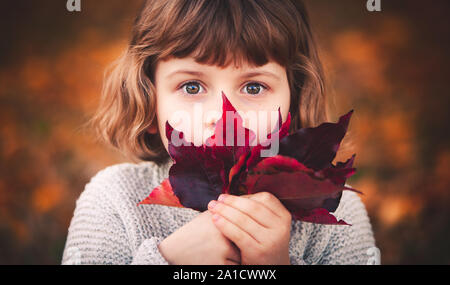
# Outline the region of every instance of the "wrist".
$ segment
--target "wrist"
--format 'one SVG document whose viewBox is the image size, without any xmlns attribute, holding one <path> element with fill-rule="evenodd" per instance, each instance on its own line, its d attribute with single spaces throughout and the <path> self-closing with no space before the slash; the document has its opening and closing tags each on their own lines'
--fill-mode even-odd
<svg viewBox="0 0 450 285">
<path fill-rule="evenodd" d="M 166 239 L 165 239 L 157 246 L 159 251 L 160 251 L 161 257 L 162 255 L 164 259 L 166 259 L 169 264 L 172 265 L 174 264 L 172 254 L 172 247 L 169 245 L 170 241 L 168 236 Z"/>
</svg>

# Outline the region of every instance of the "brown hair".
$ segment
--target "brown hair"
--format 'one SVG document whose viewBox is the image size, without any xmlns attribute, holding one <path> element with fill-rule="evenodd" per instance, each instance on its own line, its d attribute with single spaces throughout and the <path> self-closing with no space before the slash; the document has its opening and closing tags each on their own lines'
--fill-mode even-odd
<svg viewBox="0 0 450 285">
<path fill-rule="evenodd" d="M 158 163 L 170 157 L 164 147 L 159 134 L 152 135 L 146 131 L 153 124 L 157 126 L 156 113 L 156 100 L 154 82 L 154 67 L 158 61 L 171 57 L 182 58 L 190 55 L 199 63 L 216 65 L 222 67 L 228 66 L 232 59 L 237 66 L 243 60 L 254 66 L 264 65 L 270 60 L 274 60 L 286 69 L 291 95 L 290 110 L 292 118 L 291 132 L 303 127 L 312 127 L 329 120 L 327 107 L 323 69 L 321 64 L 305 6 L 301 0 L 286 0 L 282 1 L 266 0 L 153 0 L 145 1 L 133 25 L 131 41 L 121 56 L 106 70 L 100 105 L 90 122 L 100 137 L 126 154 L 142 160 L 150 160 Z M 229 51 L 233 51 L 231 58 Z"/>
</svg>

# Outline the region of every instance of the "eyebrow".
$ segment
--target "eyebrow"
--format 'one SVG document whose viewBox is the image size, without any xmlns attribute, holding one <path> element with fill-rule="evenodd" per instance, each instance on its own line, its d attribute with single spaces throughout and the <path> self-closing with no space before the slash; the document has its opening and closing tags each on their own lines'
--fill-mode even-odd
<svg viewBox="0 0 450 285">
<path fill-rule="evenodd" d="M 264 75 L 275 78 L 275 79 L 280 80 L 280 78 L 275 74 L 271 72 L 265 71 L 253 71 L 255 72 L 251 72 L 245 73 L 239 77 L 244 78 L 248 78 L 261 75 Z M 205 75 L 203 72 L 190 70 L 178 70 L 176 71 L 171 73 L 166 77 L 168 78 L 172 77 L 177 74 L 186 74 L 190 75 L 199 76 L 200 77 Z"/>
</svg>

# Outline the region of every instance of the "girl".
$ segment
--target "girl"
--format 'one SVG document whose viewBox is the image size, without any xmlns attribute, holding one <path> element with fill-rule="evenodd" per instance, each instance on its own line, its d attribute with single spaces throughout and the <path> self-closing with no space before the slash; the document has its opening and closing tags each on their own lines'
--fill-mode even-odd
<svg viewBox="0 0 450 285">
<path fill-rule="evenodd" d="M 275 196 L 265 192 L 244 197 L 227 195 L 209 203 L 208 210 L 201 213 L 191 209 L 152 205 L 136 206 L 149 192 L 167 177 L 172 161 L 168 155 L 165 128 L 166 121 L 189 136 L 190 131 L 197 129 L 213 130 L 218 117 L 203 118 L 195 123 L 193 119 L 196 115 L 194 105 L 221 115 L 222 90 L 237 110 L 273 111 L 280 108 L 284 122 L 289 111 L 292 115 L 291 132 L 303 127 L 314 126 L 328 120 L 323 73 L 305 7 L 301 0 L 276 1 L 272 0 L 154 0 L 145 2 L 133 26 L 131 42 L 123 54 L 107 73 L 99 110 L 90 122 L 105 140 L 125 153 L 144 162 L 124 163 L 108 167 L 94 175 L 77 201 L 74 216 L 71 222 L 62 262 L 64 264 L 368 264 L 375 242 L 366 210 L 359 197 L 351 191 L 344 191 L 339 208 L 333 213 L 353 226 L 329 226 L 293 221 L 290 214 Z M 187 114 L 187 120 L 194 123 L 190 129 L 173 121 L 170 116 L 181 109 Z"/>
</svg>

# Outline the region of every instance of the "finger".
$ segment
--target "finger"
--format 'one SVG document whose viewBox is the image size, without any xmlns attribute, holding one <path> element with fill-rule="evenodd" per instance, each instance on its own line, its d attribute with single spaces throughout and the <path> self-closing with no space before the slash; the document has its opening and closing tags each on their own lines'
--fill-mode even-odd
<svg viewBox="0 0 450 285">
<path fill-rule="evenodd" d="M 255 244 L 258 244 L 258 241 L 254 239 L 254 238 L 234 224 L 218 214 L 214 214 L 212 217 L 213 222 L 217 228 L 222 234 L 233 242 L 241 249 L 250 247 Z"/>
<path fill-rule="evenodd" d="M 281 210 L 280 207 L 280 203 L 282 208 L 285 208 L 283 204 L 272 194 L 268 192 L 258 192 L 258 193 L 243 195 L 238 196 L 240 197 L 250 199 L 257 202 L 261 203 L 265 206 L 269 208 L 272 212 L 278 216 L 281 216 L 277 213 Z M 272 205 L 272 203 L 277 203 L 278 201 L 278 205 Z"/>
<path fill-rule="evenodd" d="M 268 192 L 259 192 L 249 196 L 248 199 L 249 199 L 262 203 L 278 216 L 282 218 L 291 218 L 291 214 L 290 213 L 277 197 L 272 194 Z"/>
<path fill-rule="evenodd" d="M 258 223 L 263 226 L 267 228 L 271 228 L 278 223 L 278 215 L 269 208 L 263 204 L 251 198 L 250 196 L 246 198 L 240 196 L 221 194 L 218 199 L 223 203 L 237 209 L 250 217 Z"/>
<path fill-rule="evenodd" d="M 264 235 L 266 235 L 266 231 L 263 230 L 267 228 L 254 220 L 254 219 L 238 209 L 234 208 L 234 207 L 221 202 L 217 202 L 213 200 L 208 204 L 208 209 L 215 214 L 219 214 L 223 217 L 237 226 L 242 230 L 249 234 L 249 235 L 260 243 Z"/>
</svg>

